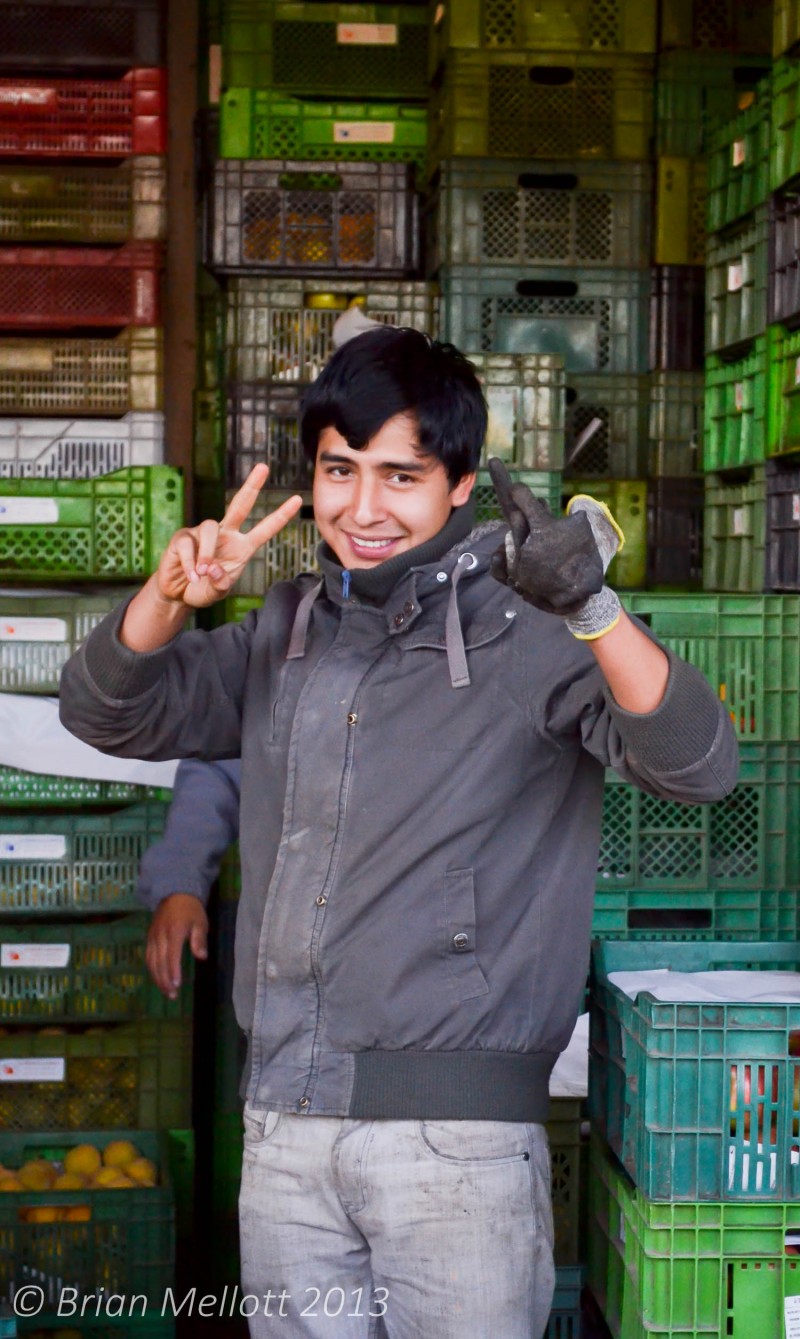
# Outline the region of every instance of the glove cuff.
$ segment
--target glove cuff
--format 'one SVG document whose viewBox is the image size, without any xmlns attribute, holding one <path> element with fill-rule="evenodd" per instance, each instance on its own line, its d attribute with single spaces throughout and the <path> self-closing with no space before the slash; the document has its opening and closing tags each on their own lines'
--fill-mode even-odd
<svg viewBox="0 0 800 1339">
<path fill-rule="evenodd" d="M 599 593 L 592 595 L 578 611 L 565 619 L 567 628 L 577 639 L 591 641 L 603 636 L 614 628 L 619 620 L 621 612 L 621 603 L 616 593 L 609 587 L 604 585 Z"/>
</svg>

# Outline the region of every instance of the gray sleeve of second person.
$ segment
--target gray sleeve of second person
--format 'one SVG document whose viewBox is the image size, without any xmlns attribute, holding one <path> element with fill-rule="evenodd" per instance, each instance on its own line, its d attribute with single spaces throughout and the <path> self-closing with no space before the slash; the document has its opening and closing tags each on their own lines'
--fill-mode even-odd
<svg viewBox="0 0 800 1339">
<path fill-rule="evenodd" d="M 238 839 L 241 762 L 237 759 L 218 762 L 182 761 L 178 767 L 163 838 L 148 849 L 140 864 L 137 898 L 152 910 L 173 893 L 182 892 L 195 895 L 207 904 L 211 886 L 216 878 L 224 852 Z"/>
</svg>

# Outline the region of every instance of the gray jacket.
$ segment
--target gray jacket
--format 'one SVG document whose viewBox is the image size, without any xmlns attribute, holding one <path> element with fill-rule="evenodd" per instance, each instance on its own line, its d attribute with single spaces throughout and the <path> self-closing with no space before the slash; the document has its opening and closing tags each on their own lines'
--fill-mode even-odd
<svg viewBox="0 0 800 1339">
<path fill-rule="evenodd" d="M 102 751 L 143 758 L 243 756 L 240 826 L 242 893 L 237 921 L 234 1002 L 241 1027 L 252 1036 L 248 1099 L 273 1110 L 367 1118 L 545 1120 L 549 1070 L 570 1036 L 585 988 L 606 765 L 654 795 L 690 802 L 721 800 L 736 784 L 737 748 L 729 718 L 699 671 L 672 656 L 664 701 L 648 716 L 633 715 L 616 706 L 588 647 L 572 638 L 560 619 L 535 610 L 495 581 L 487 569 L 500 532 L 483 526 L 439 560 L 405 573 L 382 608 L 345 598 L 334 582 L 307 576 L 273 586 L 260 610 L 212 632 L 188 631 L 155 653 L 133 654 L 116 637 L 124 605 L 96 628 L 62 673 L 61 718 L 66 727 Z"/>
<path fill-rule="evenodd" d="M 240 762 L 235 760 L 210 763 L 190 759 L 181 761 L 177 769 L 163 837 L 147 849 L 140 863 L 136 897 L 152 910 L 173 893 L 182 892 L 197 896 L 206 906 L 224 854 L 238 838 L 239 822 Z"/>
</svg>

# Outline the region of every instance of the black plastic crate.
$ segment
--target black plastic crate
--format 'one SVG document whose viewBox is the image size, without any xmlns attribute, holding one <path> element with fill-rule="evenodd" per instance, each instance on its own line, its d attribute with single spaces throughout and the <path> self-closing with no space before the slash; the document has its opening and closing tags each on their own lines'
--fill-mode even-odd
<svg viewBox="0 0 800 1339">
<path fill-rule="evenodd" d="M 697 266 L 659 266 L 652 269 L 650 325 L 650 370 L 669 371 L 687 371 L 702 370 L 704 365 L 705 319 L 705 269 Z"/>
<path fill-rule="evenodd" d="M 703 477 L 652 478 L 648 485 L 648 587 L 686 588 L 702 588 L 704 493 Z"/>
<path fill-rule="evenodd" d="M 14 74 L 25 71 L 116 69 L 159 66 L 165 63 L 159 0 L 26 0 L 23 5 L 16 0 L 0 0 L 0 71 Z"/>
<path fill-rule="evenodd" d="M 769 204 L 769 251 L 768 320 L 770 324 L 782 323 L 792 328 L 800 324 L 800 194 L 795 190 L 785 188 L 771 196 Z"/>
<path fill-rule="evenodd" d="M 308 490 L 311 486 L 312 470 L 302 450 L 299 432 L 300 408 L 304 387 L 296 383 L 266 382 L 231 383 L 228 389 L 226 412 L 226 458 L 225 465 L 226 487 L 239 488 L 255 464 L 265 462 L 270 466 L 269 487 Z"/>
<path fill-rule="evenodd" d="M 270 273 L 281 272 L 318 274 L 346 272 L 356 274 L 413 275 L 419 267 L 418 198 L 414 190 L 414 170 L 412 164 L 396 162 L 313 162 L 218 159 L 208 197 L 205 261 L 211 270 L 224 274 Z"/>
<path fill-rule="evenodd" d="M 767 498 L 767 571 L 766 586 L 768 590 L 793 592 L 800 591 L 800 453 L 767 462 L 766 486 Z"/>
</svg>

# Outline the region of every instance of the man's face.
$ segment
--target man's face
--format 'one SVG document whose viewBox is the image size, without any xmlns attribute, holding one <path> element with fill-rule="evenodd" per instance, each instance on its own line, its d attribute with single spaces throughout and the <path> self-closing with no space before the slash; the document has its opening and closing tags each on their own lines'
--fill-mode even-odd
<svg viewBox="0 0 800 1339">
<path fill-rule="evenodd" d="M 436 535 L 448 520 L 452 507 L 462 505 L 468 498 L 475 479 L 474 472 L 464 476 L 452 490 L 443 464 L 433 456 L 421 454 L 416 443 L 416 427 L 412 417 L 402 414 L 389 419 L 363 450 L 354 451 L 333 427 L 328 426 L 320 433 L 313 484 L 313 507 L 319 531 L 345 569 L 373 568 L 388 558 L 418 546 Z"/>
</svg>

